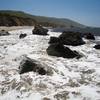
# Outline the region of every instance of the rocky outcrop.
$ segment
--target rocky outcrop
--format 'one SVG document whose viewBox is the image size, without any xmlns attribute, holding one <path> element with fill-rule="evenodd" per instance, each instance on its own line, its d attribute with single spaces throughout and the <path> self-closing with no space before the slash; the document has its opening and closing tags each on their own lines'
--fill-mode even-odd
<svg viewBox="0 0 100 100">
<path fill-rule="evenodd" d="M 85 33 L 84 36 L 84 38 L 92 40 L 95 40 L 95 36 L 91 33 Z"/>
<path fill-rule="evenodd" d="M 100 44 L 98 44 L 93 47 L 96 49 L 100 49 Z"/>
<path fill-rule="evenodd" d="M 19 37 L 21 39 L 26 37 L 28 35 L 24 33 L 25 34 L 20 34 Z"/>
<path fill-rule="evenodd" d="M 59 36 L 60 42 L 61 43 L 65 45 L 69 45 L 76 46 L 85 44 L 85 43 L 82 39 L 82 37 L 80 33 L 76 32 L 65 32 L 65 31 Z"/>
<path fill-rule="evenodd" d="M 7 31 L 3 30 L 0 31 L 0 36 L 4 36 L 9 35 L 11 34 Z"/>
<path fill-rule="evenodd" d="M 19 71 L 20 75 L 21 74 L 32 71 L 37 73 L 41 75 L 52 75 L 53 73 L 52 69 L 47 65 L 43 63 L 40 63 L 39 61 L 32 59 L 28 57 L 24 57 L 22 61 L 20 62 Z"/>
<path fill-rule="evenodd" d="M 80 58 L 80 54 L 78 52 L 70 50 L 68 47 L 66 47 L 63 45 L 59 43 L 54 43 L 56 44 L 52 44 L 46 49 L 48 50 L 46 50 L 48 55 L 60 57 L 69 58 L 76 58 L 74 57 Z"/>
<path fill-rule="evenodd" d="M 32 34 L 39 35 L 49 35 L 47 34 L 48 30 L 44 28 L 40 25 L 36 25 L 32 31 Z"/>
</svg>

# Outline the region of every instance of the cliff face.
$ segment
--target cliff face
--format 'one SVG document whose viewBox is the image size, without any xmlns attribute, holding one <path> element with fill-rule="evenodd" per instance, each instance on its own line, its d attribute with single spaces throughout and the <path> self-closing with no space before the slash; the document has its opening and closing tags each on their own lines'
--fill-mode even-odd
<svg viewBox="0 0 100 100">
<path fill-rule="evenodd" d="M 27 26 L 27 25 L 31 26 L 37 23 L 36 22 L 35 20 L 30 18 L 26 18 L 14 16 L 6 15 L 0 14 L 0 26 Z"/>
</svg>

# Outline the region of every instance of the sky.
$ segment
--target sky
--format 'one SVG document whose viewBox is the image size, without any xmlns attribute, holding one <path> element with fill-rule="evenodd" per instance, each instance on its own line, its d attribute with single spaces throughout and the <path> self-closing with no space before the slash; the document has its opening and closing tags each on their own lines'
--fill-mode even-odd
<svg viewBox="0 0 100 100">
<path fill-rule="evenodd" d="M 35 15 L 46 16 L 62 18 L 67 18 L 75 21 L 88 26 L 100 27 L 100 0 L 0 0 L 0 10 L 15 10 L 22 11 Z"/>
</svg>

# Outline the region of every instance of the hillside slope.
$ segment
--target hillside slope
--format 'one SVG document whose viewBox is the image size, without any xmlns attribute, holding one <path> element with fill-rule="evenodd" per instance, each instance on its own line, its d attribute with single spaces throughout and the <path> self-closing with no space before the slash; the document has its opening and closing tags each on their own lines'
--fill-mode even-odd
<svg viewBox="0 0 100 100">
<path fill-rule="evenodd" d="M 19 11 L 2 10 L 0 12 L 0 26 L 23 26 L 27 25 L 31 26 L 37 23 L 41 24 L 45 26 L 59 27 L 57 26 L 62 27 L 82 27 L 80 28 L 84 27 L 85 27 L 85 26 L 74 21 L 67 19 L 58 18 L 50 17 L 39 16 L 35 16 L 30 14 Z"/>
</svg>

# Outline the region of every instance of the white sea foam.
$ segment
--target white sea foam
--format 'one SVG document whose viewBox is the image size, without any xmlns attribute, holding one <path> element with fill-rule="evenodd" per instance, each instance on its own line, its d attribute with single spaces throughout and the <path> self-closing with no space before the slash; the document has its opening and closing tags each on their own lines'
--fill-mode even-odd
<svg viewBox="0 0 100 100">
<path fill-rule="evenodd" d="M 10 31 L 11 35 L 9 36 L 1 36 L 0 39 L 0 94 L 0 100 L 41 100 L 44 98 L 49 98 L 52 100 L 57 100 L 57 96 L 61 99 L 58 100 L 60 100 L 64 100 L 60 98 L 62 95 L 67 100 L 99 100 L 100 98 L 100 50 L 96 50 L 92 47 L 95 45 L 95 42 L 100 41 L 100 37 L 96 37 L 96 40 L 92 41 L 87 40 L 83 39 L 86 41 L 86 44 L 79 46 L 74 47 L 72 46 L 67 46 L 70 48 L 77 51 L 83 55 L 83 57 L 79 59 L 73 58 L 75 59 L 67 59 L 60 57 L 55 57 L 47 55 L 46 50 L 49 44 L 48 43 L 50 36 L 58 36 L 62 33 L 50 32 L 48 32 L 49 36 L 44 36 L 32 35 L 32 28 L 28 28 L 30 29 L 22 29 L 18 30 Z M 18 70 L 19 64 L 22 59 L 23 55 L 26 55 L 31 58 L 34 59 L 38 60 L 45 63 L 49 66 L 54 70 L 54 74 L 52 76 L 48 76 L 44 75 L 43 76 L 39 75 L 36 73 L 32 72 L 26 73 L 22 75 L 19 75 Z M 19 39 L 19 34 L 22 33 L 27 33 L 27 37 L 23 38 L 24 39 Z"/>
</svg>

